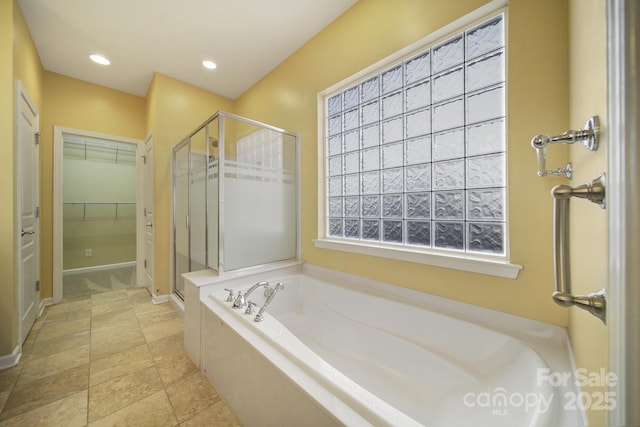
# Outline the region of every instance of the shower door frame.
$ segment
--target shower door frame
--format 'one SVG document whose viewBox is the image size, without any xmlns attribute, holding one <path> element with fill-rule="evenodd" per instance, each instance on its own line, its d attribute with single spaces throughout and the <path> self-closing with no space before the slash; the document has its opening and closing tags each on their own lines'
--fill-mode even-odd
<svg viewBox="0 0 640 427">
<path fill-rule="evenodd" d="M 234 272 L 244 272 L 262 268 L 269 266 L 299 262 L 301 258 L 301 191 L 300 176 L 301 162 L 300 143 L 301 137 L 299 133 L 295 133 L 251 119 L 222 111 L 218 111 L 197 127 L 172 148 L 172 169 L 173 178 L 172 201 L 173 205 L 171 211 L 172 215 L 173 239 L 172 245 L 173 269 L 171 273 L 173 280 L 173 294 L 183 297 L 177 292 L 176 283 L 176 208 L 175 185 L 175 152 L 188 144 L 191 153 L 191 138 L 206 127 L 207 142 L 212 135 L 208 125 L 218 118 L 218 151 L 220 155 L 218 160 L 219 164 L 218 171 L 218 200 L 223 202 L 218 204 L 218 256 L 217 269 L 209 265 L 209 235 L 209 225 L 208 218 L 209 200 L 205 204 L 205 251 L 206 269 L 215 272 L 220 276 L 228 273 L 224 268 L 224 243 L 225 238 L 224 233 L 224 182 L 225 122 L 226 118 L 265 129 L 274 131 L 295 138 L 295 160 L 296 168 L 295 172 L 296 216 L 296 252 L 295 257 L 270 263 L 230 270 Z M 208 197 L 208 188 L 209 182 L 207 178 L 205 186 L 205 197 Z M 210 156 L 209 144 L 207 144 L 207 158 Z M 191 202 L 191 192 L 188 196 L 190 208 Z M 191 229 L 189 225 L 189 240 Z M 189 252 L 192 246 L 189 242 Z"/>
</svg>

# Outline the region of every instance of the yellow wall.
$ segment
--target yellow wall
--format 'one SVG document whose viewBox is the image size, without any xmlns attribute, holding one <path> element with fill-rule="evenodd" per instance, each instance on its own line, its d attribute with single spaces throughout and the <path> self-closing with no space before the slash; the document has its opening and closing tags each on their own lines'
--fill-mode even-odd
<svg viewBox="0 0 640 427">
<path fill-rule="evenodd" d="M 5 355 L 12 352 L 17 342 L 17 304 L 15 266 L 15 236 L 14 193 L 13 189 L 14 181 L 14 151 L 13 147 L 14 131 L 14 103 L 15 99 L 13 79 L 13 0 L 0 0 L 0 180 L 3 184 L 0 194 L 0 270 L 3 276 L 0 282 L 0 292 L 2 296 L 0 300 L 0 355 Z"/>
<path fill-rule="evenodd" d="M 511 0 L 508 11 L 508 108 L 509 208 L 511 261 L 525 266 L 517 280 L 513 280 L 410 263 L 315 248 L 311 240 L 317 237 L 317 93 L 331 86 L 486 3 L 482 0 L 459 2 L 444 0 L 405 0 L 398 2 L 383 0 L 368 0 L 357 3 L 278 67 L 236 102 L 236 113 L 302 133 L 302 256 L 306 262 L 403 286 L 559 325 L 568 325 L 567 310 L 557 307 L 550 298 L 553 287 L 551 199 L 548 192 L 557 179 L 542 180 L 536 176 L 536 156 L 528 141 L 537 133 L 566 127 L 568 120 L 567 2 L 554 0 Z M 559 147 L 554 153 L 554 162 L 567 161 L 567 151 Z"/>
<path fill-rule="evenodd" d="M 606 20 L 606 0 L 570 0 L 570 128 L 580 129 L 590 115 L 598 115 L 602 122 L 604 139 L 598 151 L 594 154 L 578 144 L 571 147 L 571 157 L 575 170 L 575 175 L 570 185 L 582 184 L 596 178 L 606 170 L 606 155 L 608 143 L 606 139 L 607 119 Z M 571 205 L 571 257 L 573 288 L 574 294 L 584 295 L 599 290 L 606 286 L 608 255 L 607 212 L 596 205 L 582 200 L 572 200 Z M 608 329 L 601 321 L 580 309 L 572 308 L 570 312 L 569 327 L 577 367 L 598 374 L 601 368 L 607 368 L 608 340 Z M 606 410 L 593 410 L 588 412 L 590 425 L 601 426 L 606 424 Z M 584 391 L 590 393 L 607 391 L 603 388 L 585 387 Z"/>
<path fill-rule="evenodd" d="M 233 102 L 226 98 L 198 88 L 164 75 L 156 73 L 147 95 L 147 108 L 149 112 L 147 122 L 154 134 L 154 285 L 153 293 L 157 295 L 169 294 L 171 284 L 171 256 L 170 237 L 172 233 L 172 226 L 170 220 L 172 185 L 171 160 L 171 148 L 218 110 L 233 111 Z"/>
</svg>

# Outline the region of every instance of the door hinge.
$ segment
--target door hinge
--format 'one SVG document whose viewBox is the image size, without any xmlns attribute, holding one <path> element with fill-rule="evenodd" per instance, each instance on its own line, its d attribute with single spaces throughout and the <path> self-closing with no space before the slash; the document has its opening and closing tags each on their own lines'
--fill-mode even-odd
<svg viewBox="0 0 640 427">
<path fill-rule="evenodd" d="M 40 140 L 41 134 L 40 132 L 36 132 L 34 135 L 34 139 L 35 145 L 39 145 L 40 144 Z"/>
<path fill-rule="evenodd" d="M 35 218 L 39 218 L 40 214 L 40 210 L 39 206 L 37 207 L 35 207 Z"/>
<path fill-rule="evenodd" d="M 140 157 L 142 158 L 143 161 L 143 164 L 146 164 L 146 156 L 144 155 Z"/>
<path fill-rule="evenodd" d="M 147 266 L 147 261 L 145 258 L 144 263 L 144 267 L 146 270 Z"/>
<path fill-rule="evenodd" d="M 40 280 L 37 280 L 35 283 L 35 291 L 38 292 L 40 291 Z"/>
</svg>

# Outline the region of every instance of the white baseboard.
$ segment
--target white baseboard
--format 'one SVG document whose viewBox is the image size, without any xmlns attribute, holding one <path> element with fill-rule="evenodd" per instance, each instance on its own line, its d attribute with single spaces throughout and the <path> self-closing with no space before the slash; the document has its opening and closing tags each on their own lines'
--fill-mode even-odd
<svg viewBox="0 0 640 427">
<path fill-rule="evenodd" d="M 130 261 L 132 262 L 127 262 L 112 264 L 96 266 L 80 268 L 64 270 L 63 275 L 85 274 L 88 273 L 102 271 L 127 267 L 136 266 L 136 261 Z"/>
<path fill-rule="evenodd" d="M 160 304 L 169 302 L 169 295 L 154 295 L 153 294 L 152 299 L 153 304 Z"/>
<path fill-rule="evenodd" d="M 48 306 L 53 304 L 53 298 L 46 298 L 40 301 L 40 302 L 38 314 L 38 318 L 40 318 L 42 316 L 44 309 Z"/>
<path fill-rule="evenodd" d="M 17 345 L 11 354 L 3 356 L 0 356 L 0 371 L 11 368 L 17 365 L 22 355 L 22 349 L 21 345 Z"/>
</svg>

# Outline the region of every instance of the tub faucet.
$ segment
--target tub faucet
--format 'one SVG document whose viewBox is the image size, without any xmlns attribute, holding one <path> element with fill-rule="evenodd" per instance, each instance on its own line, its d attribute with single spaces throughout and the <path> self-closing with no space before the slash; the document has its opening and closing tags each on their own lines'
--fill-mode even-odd
<svg viewBox="0 0 640 427">
<path fill-rule="evenodd" d="M 260 322 L 264 320 L 264 315 L 263 315 L 266 309 L 273 299 L 278 290 L 284 289 L 284 285 L 282 282 L 278 282 L 280 283 L 277 283 L 274 289 L 272 289 L 265 302 L 256 315 L 254 319 L 255 322 Z"/>
<path fill-rule="evenodd" d="M 268 282 L 264 281 L 259 281 L 261 282 L 256 283 L 243 294 L 239 291 L 237 296 L 232 306 L 232 307 L 237 309 L 240 308 L 244 308 L 246 305 L 247 297 L 255 290 L 262 285 L 265 289 L 264 293 L 268 298 L 272 294 L 274 290 L 270 286 Z"/>
</svg>

